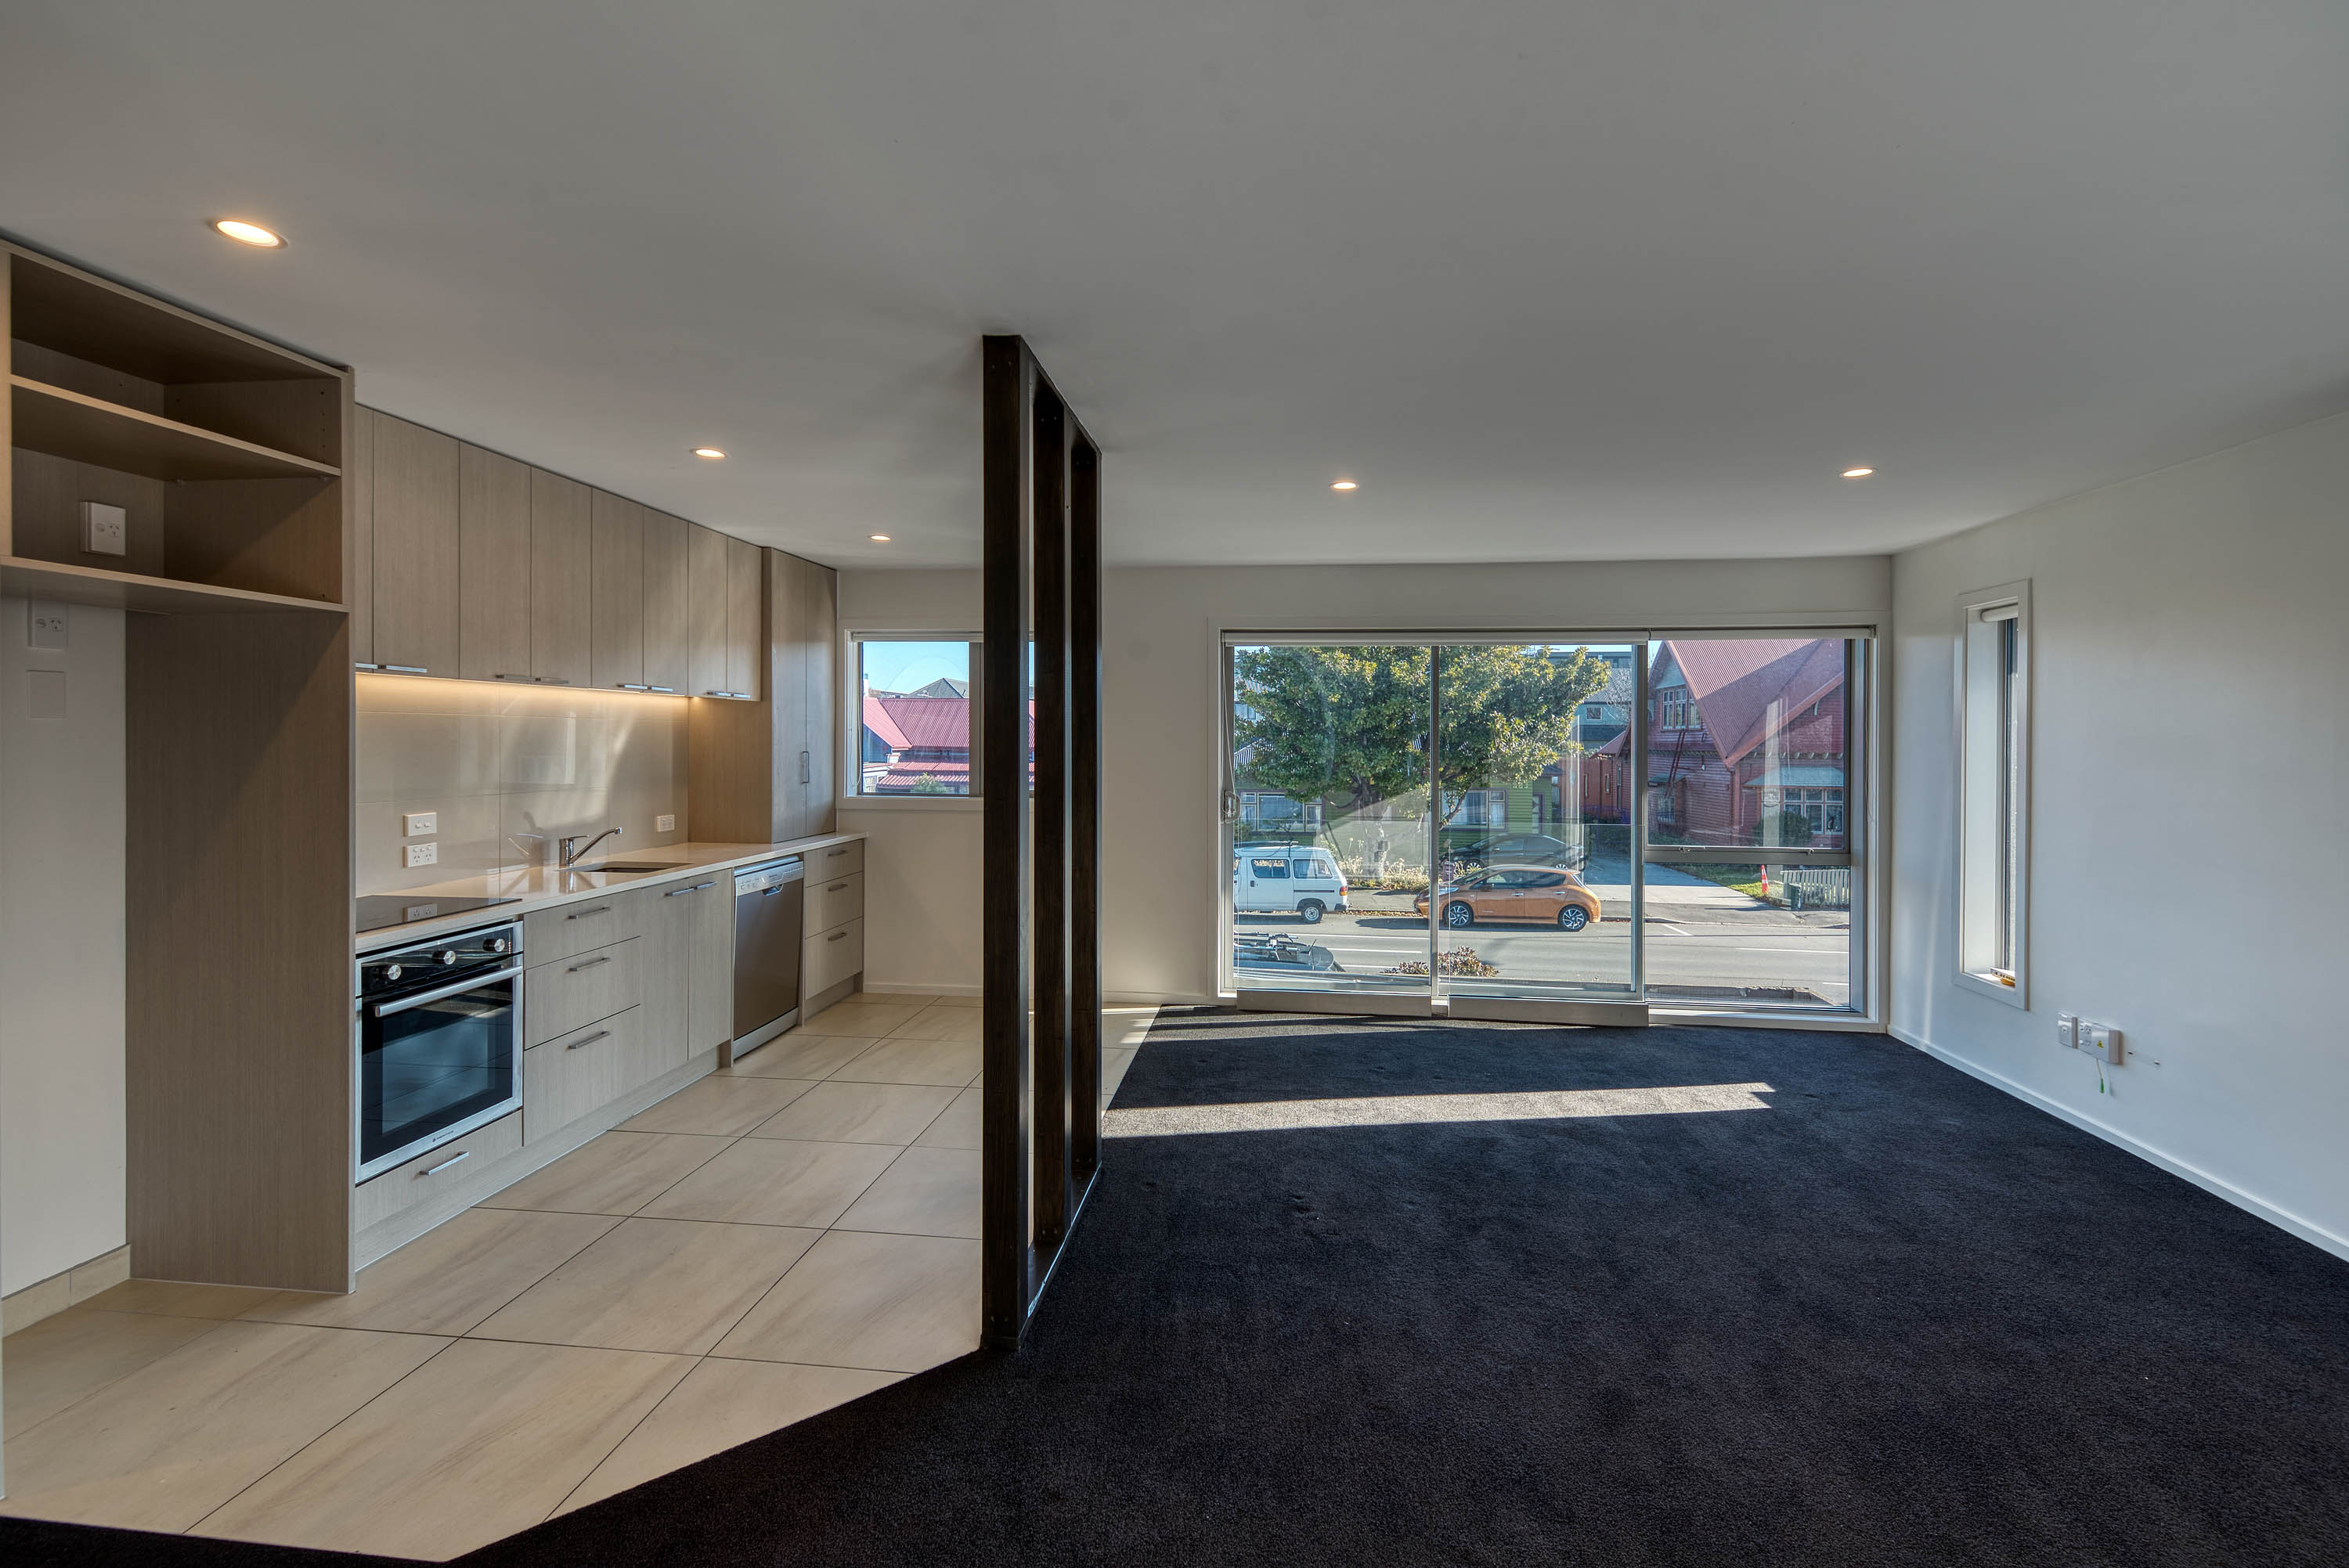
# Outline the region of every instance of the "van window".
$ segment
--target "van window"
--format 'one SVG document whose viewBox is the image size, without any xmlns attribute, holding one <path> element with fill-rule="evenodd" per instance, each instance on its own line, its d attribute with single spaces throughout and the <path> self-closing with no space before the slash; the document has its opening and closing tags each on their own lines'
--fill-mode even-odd
<svg viewBox="0 0 2349 1568">
<path fill-rule="evenodd" d="M 1288 862 L 1284 856 L 1257 856 L 1250 859 L 1249 864 L 1252 876 L 1257 880 L 1288 880 L 1289 874 Z"/>
</svg>

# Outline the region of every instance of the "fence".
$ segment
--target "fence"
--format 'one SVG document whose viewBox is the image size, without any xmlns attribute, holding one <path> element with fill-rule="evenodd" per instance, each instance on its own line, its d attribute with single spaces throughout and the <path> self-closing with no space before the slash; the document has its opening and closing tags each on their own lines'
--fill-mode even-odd
<svg viewBox="0 0 2349 1568">
<path fill-rule="evenodd" d="M 1775 867 L 1772 869 L 1773 902 L 1783 901 L 1793 909 L 1850 909 L 1852 892 L 1852 869 L 1848 867 Z"/>
</svg>

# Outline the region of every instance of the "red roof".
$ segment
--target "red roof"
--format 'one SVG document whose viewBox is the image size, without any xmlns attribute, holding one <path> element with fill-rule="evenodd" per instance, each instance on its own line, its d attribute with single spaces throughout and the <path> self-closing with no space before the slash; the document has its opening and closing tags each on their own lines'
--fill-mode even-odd
<svg viewBox="0 0 2349 1568">
<path fill-rule="evenodd" d="M 867 695 L 863 699 L 863 721 L 864 727 L 872 731 L 894 750 L 909 749 L 910 743 L 885 705 L 885 699 Z"/>
<path fill-rule="evenodd" d="M 864 724 L 895 751 L 916 749 L 966 751 L 969 748 L 971 703 L 966 698 L 867 695 L 864 699 Z M 1034 702 L 1029 702 L 1030 744 L 1033 738 Z"/>
<path fill-rule="evenodd" d="M 1664 652 L 1678 666 L 1697 706 L 1700 720 L 1724 764 L 1733 765 L 1768 738 L 1771 703 L 1779 703 L 1777 728 L 1783 729 L 1816 703 L 1840 688 L 1844 678 L 1843 642 L 1839 639 L 1672 639 L 1663 643 Z M 1622 755 L 1629 746 L 1628 728 L 1595 749 L 1598 755 Z"/>
</svg>

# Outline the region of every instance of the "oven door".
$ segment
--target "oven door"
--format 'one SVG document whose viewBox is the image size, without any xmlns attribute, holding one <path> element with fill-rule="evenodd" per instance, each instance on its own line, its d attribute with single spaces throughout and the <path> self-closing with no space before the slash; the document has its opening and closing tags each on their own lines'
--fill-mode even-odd
<svg viewBox="0 0 2349 1568">
<path fill-rule="evenodd" d="M 361 1181 L 519 1109 L 521 970 L 513 966 L 360 1003 L 357 1027 L 358 1057 L 357 1180 Z"/>
</svg>

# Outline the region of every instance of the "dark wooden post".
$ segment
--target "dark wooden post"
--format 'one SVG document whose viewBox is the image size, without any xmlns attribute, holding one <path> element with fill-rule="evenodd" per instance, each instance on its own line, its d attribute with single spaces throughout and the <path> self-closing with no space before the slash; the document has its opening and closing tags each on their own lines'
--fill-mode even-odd
<svg viewBox="0 0 2349 1568">
<path fill-rule="evenodd" d="M 1035 1242 L 1040 1254 L 1056 1248 L 1066 1233 L 1071 1205 L 1069 1154 L 1071 858 L 1070 853 L 1069 564 L 1070 423 L 1061 400 L 1049 387 L 1038 387 L 1033 414 L 1034 701 L 1033 856 Z"/>
<path fill-rule="evenodd" d="M 982 1344 L 1016 1349 L 1025 1327 L 1031 1295 L 1030 1230 L 1028 806 L 1023 765 L 1029 736 L 1026 644 L 1030 615 L 1030 535 L 1032 477 L 1030 412 L 1037 369 L 1022 338 L 991 335 L 983 343 L 983 464 L 982 682 L 978 718 L 988 772 L 982 804 L 983 885 Z"/>
<path fill-rule="evenodd" d="M 1069 565 L 1071 794 L 1069 830 L 1071 942 L 1070 950 L 1071 1161 L 1072 1181 L 1080 1192 L 1099 1168 L 1102 1037 L 1101 962 L 1101 807 L 1102 634 L 1101 469 L 1098 449 L 1081 436 L 1071 446 Z"/>
</svg>

